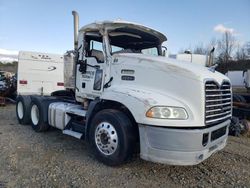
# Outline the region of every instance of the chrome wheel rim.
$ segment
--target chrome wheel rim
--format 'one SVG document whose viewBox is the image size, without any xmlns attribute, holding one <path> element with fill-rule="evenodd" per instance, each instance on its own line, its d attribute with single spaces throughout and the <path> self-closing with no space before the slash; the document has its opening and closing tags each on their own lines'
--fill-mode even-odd
<svg viewBox="0 0 250 188">
<path fill-rule="evenodd" d="M 96 127 L 95 136 L 95 142 L 97 147 L 99 151 L 105 155 L 111 155 L 116 151 L 118 144 L 118 138 L 117 133 L 115 129 L 112 124 L 105 122 L 103 122 L 97 125 L 99 126 Z"/>
<path fill-rule="evenodd" d="M 24 115 L 24 111 L 22 102 L 20 100 L 17 105 L 17 111 L 19 119 L 22 119 Z"/>
<path fill-rule="evenodd" d="M 38 124 L 39 118 L 39 110 L 37 106 L 38 105 L 33 105 L 31 109 L 31 119 L 33 124 L 36 125 Z"/>
</svg>

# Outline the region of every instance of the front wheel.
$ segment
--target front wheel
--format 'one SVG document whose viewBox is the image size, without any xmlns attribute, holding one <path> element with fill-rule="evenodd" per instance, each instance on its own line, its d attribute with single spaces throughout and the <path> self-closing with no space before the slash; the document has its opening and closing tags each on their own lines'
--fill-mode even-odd
<svg viewBox="0 0 250 188">
<path fill-rule="evenodd" d="M 135 144 L 135 132 L 131 122 L 129 118 L 123 113 L 119 111 L 115 110 L 111 110 L 103 110 L 97 113 L 94 118 L 91 124 L 89 138 L 91 148 L 94 154 L 97 159 L 105 164 L 110 166 L 114 166 L 119 165 L 123 163 L 131 157 L 133 153 Z"/>
</svg>

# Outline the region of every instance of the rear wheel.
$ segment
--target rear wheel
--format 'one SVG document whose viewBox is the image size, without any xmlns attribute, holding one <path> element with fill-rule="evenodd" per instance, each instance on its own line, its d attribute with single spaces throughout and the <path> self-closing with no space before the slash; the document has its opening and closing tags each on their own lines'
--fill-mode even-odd
<svg viewBox="0 0 250 188">
<path fill-rule="evenodd" d="M 22 102 L 20 100 L 17 104 L 17 114 L 18 118 L 22 119 L 24 115 L 24 107 Z"/>
<path fill-rule="evenodd" d="M 37 105 L 34 104 L 31 109 L 31 118 L 32 122 L 36 127 L 39 121 L 39 111 Z"/>
<path fill-rule="evenodd" d="M 16 104 L 16 115 L 19 123 L 24 125 L 25 124 L 29 124 L 30 122 L 30 103 L 31 101 L 30 96 L 21 96 L 21 95 L 17 97 Z"/>
<path fill-rule="evenodd" d="M 43 132 L 48 130 L 49 129 L 49 125 L 47 123 L 44 119 L 44 113 L 46 113 L 45 110 L 42 105 L 42 100 L 39 100 L 39 98 L 35 98 L 32 100 L 30 113 L 32 128 L 37 132 Z"/>
<path fill-rule="evenodd" d="M 92 121 L 90 129 L 89 139 L 91 148 L 96 158 L 100 161 L 107 165 L 114 166 L 119 165 L 123 163 L 131 157 L 133 153 L 135 144 L 135 132 L 131 122 L 129 118 L 123 113 L 119 111 L 115 110 L 104 110 L 97 113 Z"/>
</svg>

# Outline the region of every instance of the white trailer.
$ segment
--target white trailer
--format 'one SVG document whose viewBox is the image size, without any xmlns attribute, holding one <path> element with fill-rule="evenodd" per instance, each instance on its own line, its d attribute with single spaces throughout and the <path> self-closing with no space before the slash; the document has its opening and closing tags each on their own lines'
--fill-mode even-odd
<svg viewBox="0 0 250 188">
<path fill-rule="evenodd" d="M 155 162 L 179 165 L 192 165 L 200 163 L 216 152 L 224 148 L 226 144 L 232 111 L 231 90 L 230 80 L 226 77 L 213 69 L 178 60 L 166 58 L 162 50 L 162 43 L 167 40 L 164 34 L 142 25 L 123 21 L 107 21 L 93 23 L 78 29 L 78 14 L 74 11 L 74 51 L 65 53 L 65 68 L 67 73 L 65 77 L 67 85 L 65 93 L 55 94 L 51 96 L 30 96 L 30 103 L 21 94 L 17 101 L 17 118 L 21 124 L 31 123 L 33 129 L 37 132 L 46 131 L 51 126 L 60 129 L 63 133 L 80 139 L 84 139 L 88 142 L 95 157 L 106 165 L 119 165 L 128 160 L 133 154 L 137 142 L 140 146 L 140 155 L 142 159 Z M 153 53 L 146 56 L 145 51 Z M 70 97 L 71 92 L 75 94 Z"/>
<path fill-rule="evenodd" d="M 226 76 L 230 79 L 232 87 L 243 87 L 245 86 L 244 81 L 245 81 L 243 71 L 228 71 L 226 74 Z"/>
<path fill-rule="evenodd" d="M 63 57 L 62 55 L 45 53 L 38 52 L 20 51 L 18 58 L 18 69 L 17 76 L 18 74 L 17 87 L 17 93 L 20 95 L 42 95 L 49 96 L 53 92 L 59 90 L 64 90 L 64 70 Z"/>
<path fill-rule="evenodd" d="M 228 76 L 231 82 L 232 86 L 232 87 L 239 88 L 243 88 L 245 87 L 249 92 L 250 88 L 250 70 L 243 70 L 245 71 L 241 70 L 243 71 L 228 71 L 226 74 L 226 76 Z"/>
</svg>

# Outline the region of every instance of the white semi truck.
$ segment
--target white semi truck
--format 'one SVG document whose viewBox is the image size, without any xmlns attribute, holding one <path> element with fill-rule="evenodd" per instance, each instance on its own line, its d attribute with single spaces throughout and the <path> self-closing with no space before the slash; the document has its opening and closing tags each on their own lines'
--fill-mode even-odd
<svg viewBox="0 0 250 188">
<path fill-rule="evenodd" d="M 139 142 L 141 158 L 148 161 L 178 165 L 194 165 L 203 161 L 216 152 L 224 148 L 226 144 L 231 115 L 231 86 L 228 78 L 210 68 L 199 66 L 164 57 L 161 46 L 163 42 L 167 40 L 163 34 L 146 26 L 123 21 L 113 21 L 95 22 L 78 29 L 78 14 L 73 10 L 74 20 L 74 51 L 67 52 L 64 57 L 65 71 L 65 91 L 57 92 L 48 97 L 34 95 L 28 96 L 29 100 L 20 95 L 17 101 L 17 117 L 20 123 L 24 124 L 31 123 L 33 129 L 38 132 L 45 131 L 51 126 L 61 129 L 63 133 L 80 139 L 85 139 L 89 144 L 92 151 L 97 159 L 107 165 L 119 165 L 128 160 L 134 152 L 135 147 Z M 144 54 L 149 52 L 153 55 Z"/>
</svg>

